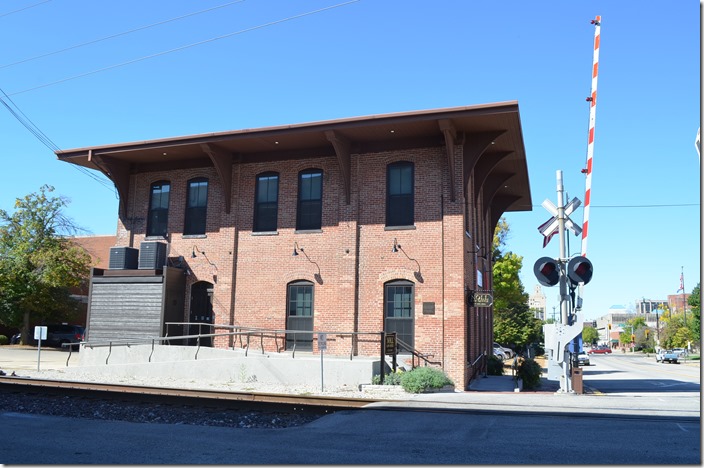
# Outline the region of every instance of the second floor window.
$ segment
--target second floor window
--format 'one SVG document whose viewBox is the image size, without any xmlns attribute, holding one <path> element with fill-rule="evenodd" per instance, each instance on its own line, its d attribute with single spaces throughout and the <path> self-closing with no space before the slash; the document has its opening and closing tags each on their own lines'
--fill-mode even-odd
<svg viewBox="0 0 704 468">
<path fill-rule="evenodd" d="M 184 234 L 189 235 L 196 235 L 205 234 L 206 230 L 207 207 L 208 189 L 208 181 L 205 177 L 188 180 L 186 208 L 184 227 Z"/>
<path fill-rule="evenodd" d="M 387 165 L 386 226 L 412 226 L 414 223 L 414 167 L 412 162 L 398 162 Z"/>
<path fill-rule="evenodd" d="M 149 208 L 147 220 L 147 236 L 166 236 L 167 232 L 170 188 L 170 183 L 166 181 L 160 181 L 152 184 L 150 190 L 150 195 Z"/>
<path fill-rule="evenodd" d="M 298 205 L 296 230 L 310 230 L 321 229 L 322 219 L 322 171 L 317 169 L 304 170 L 299 175 Z"/>
<path fill-rule="evenodd" d="M 255 208 L 253 232 L 272 232 L 277 230 L 278 200 L 278 195 L 279 175 L 276 173 L 265 173 L 257 176 L 255 194 Z"/>
</svg>

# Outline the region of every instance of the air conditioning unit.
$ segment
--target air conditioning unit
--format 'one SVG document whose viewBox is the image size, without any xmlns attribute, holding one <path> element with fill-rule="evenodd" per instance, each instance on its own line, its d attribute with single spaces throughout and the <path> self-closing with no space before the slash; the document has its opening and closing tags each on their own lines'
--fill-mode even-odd
<svg viewBox="0 0 704 468">
<path fill-rule="evenodd" d="M 110 247 L 109 265 L 109 269 L 137 269 L 138 263 L 138 249 L 129 247 Z"/>
<path fill-rule="evenodd" d="M 142 242 L 140 245 L 138 269 L 162 269 L 166 262 L 166 250 L 167 244 L 160 242 Z"/>
</svg>

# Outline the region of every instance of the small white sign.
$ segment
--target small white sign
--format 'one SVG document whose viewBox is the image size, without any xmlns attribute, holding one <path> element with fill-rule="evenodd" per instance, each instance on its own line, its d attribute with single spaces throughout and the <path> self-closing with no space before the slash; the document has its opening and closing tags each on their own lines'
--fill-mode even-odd
<svg viewBox="0 0 704 468">
<path fill-rule="evenodd" d="M 321 351 L 325 351 L 327 348 L 327 334 L 323 333 L 319 333 L 318 336 L 318 349 Z"/>
<path fill-rule="evenodd" d="M 37 340 L 46 340 L 47 338 L 47 326 L 36 326 L 34 330 L 34 339 Z"/>
</svg>

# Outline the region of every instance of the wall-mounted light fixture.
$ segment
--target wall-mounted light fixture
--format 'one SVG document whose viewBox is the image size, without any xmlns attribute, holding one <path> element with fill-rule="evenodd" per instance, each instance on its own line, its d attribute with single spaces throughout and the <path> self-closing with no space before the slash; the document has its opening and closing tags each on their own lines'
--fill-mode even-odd
<svg viewBox="0 0 704 468">
<path fill-rule="evenodd" d="M 478 247 L 480 246 L 476 246 L 477 250 L 471 251 L 467 251 L 467 253 L 474 254 L 479 254 L 478 257 L 483 258 L 481 259 L 487 260 L 487 256 L 488 254 L 487 250 L 484 246 Z M 483 256 L 481 253 L 482 249 L 484 252 Z"/>
<path fill-rule="evenodd" d="M 297 242 L 294 242 L 294 247 L 292 256 L 299 256 L 298 251 L 300 250 L 309 262 L 315 265 L 318 271 L 314 276 L 316 280 L 319 284 L 324 284 L 321 276 L 321 272 L 320 268 L 318 264 L 312 260 L 310 258 L 304 250 L 304 249 L 297 244 Z"/>
<path fill-rule="evenodd" d="M 217 278 L 218 268 L 216 264 L 209 260 L 207 256 L 205 251 L 200 250 L 195 244 L 192 249 L 191 259 L 192 258 L 197 258 L 197 256 L 196 251 L 203 256 L 210 265 L 215 268 L 216 273 L 213 275 L 213 279 L 216 284 L 217 282 Z"/>
<path fill-rule="evenodd" d="M 418 271 L 414 273 L 415 278 L 422 283 L 424 282 L 421 272 L 421 267 L 419 263 L 415 258 L 411 258 L 405 251 L 399 243 L 395 237 L 392 249 L 392 253 L 396 253 L 400 251 L 410 260 L 415 262 L 418 268 Z"/>
</svg>

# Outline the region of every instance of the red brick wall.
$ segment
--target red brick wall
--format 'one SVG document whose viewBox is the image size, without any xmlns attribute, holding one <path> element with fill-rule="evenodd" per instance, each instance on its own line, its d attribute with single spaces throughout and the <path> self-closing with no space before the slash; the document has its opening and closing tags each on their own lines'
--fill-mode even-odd
<svg viewBox="0 0 704 468">
<path fill-rule="evenodd" d="M 214 283 L 214 311 L 216 324 L 284 330 L 286 326 L 286 296 L 288 282 L 305 279 L 314 283 L 314 331 L 371 333 L 356 348 L 360 354 L 377 356 L 380 344 L 377 333 L 384 328 L 384 283 L 402 278 L 415 284 L 415 348 L 440 362 L 459 388 L 467 379 L 468 349 L 476 352 L 486 341 L 491 328 L 474 323 L 479 318 L 490 318 L 486 311 L 472 309 L 469 320 L 465 312 L 465 286 L 475 290 L 474 266 L 473 243 L 465 234 L 462 158 L 456 158 L 455 177 L 456 199 L 452 202 L 445 147 L 351 155 L 351 203 L 346 204 L 339 166 L 335 157 L 233 165 L 232 211 L 226 215 L 219 180 L 213 168 L 206 168 L 144 173 L 132 176 L 127 216 L 119 222 L 117 244 L 138 247 L 145 234 L 150 184 L 163 179 L 171 181 L 169 224 L 169 258 L 183 256 L 193 274 L 188 279 L 184 320 L 188 319 L 190 287 L 197 280 Z M 415 229 L 385 230 L 386 165 L 400 160 L 413 162 L 415 166 Z M 295 233 L 298 172 L 309 168 L 323 169 L 323 215 L 322 232 Z M 268 171 L 279 172 L 279 204 L 277 233 L 264 235 L 252 232 L 256 175 Z M 182 235 L 187 181 L 195 176 L 209 178 L 207 237 L 195 238 Z M 338 336 L 328 335 L 328 354 L 348 355 L 352 346 L 349 336 Z M 481 237 L 480 245 L 491 245 L 483 216 L 473 216 L 470 225 Z M 423 302 L 435 302 L 435 315 L 423 315 Z M 394 238 L 417 264 L 400 252 L 392 253 Z M 294 241 L 307 255 L 292 256 Z M 215 346 L 232 345 L 227 339 L 218 339 Z M 264 347 L 273 352 L 276 344 L 269 339 Z M 190 258 L 194 245 L 198 249 L 196 258 Z M 205 252 L 213 267 L 198 251 Z M 475 200 L 470 200 L 471 214 Z"/>
</svg>

